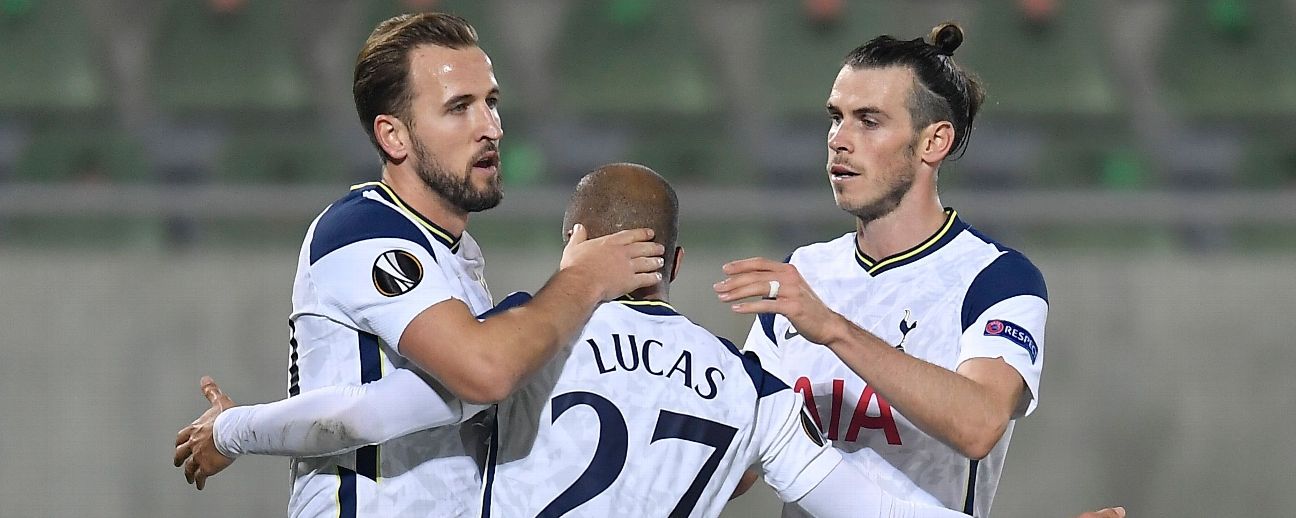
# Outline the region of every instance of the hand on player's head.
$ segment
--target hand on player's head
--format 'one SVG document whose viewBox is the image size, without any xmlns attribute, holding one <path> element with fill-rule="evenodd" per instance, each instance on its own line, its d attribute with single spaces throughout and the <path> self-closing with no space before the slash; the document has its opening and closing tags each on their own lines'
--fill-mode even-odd
<svg viewBox="0 0 1296 518">
<path fill-rule="evenodd" d="M 560 269 L 577 271 L 592 286 L 597 287 L 601 300 L 610 300 L 640 288 L 653 286 L 661 282 L 664 246 L 651 241 L 654 235 L 652 230 L 644 228 L 626 230 L 593 239 L 586 239 L 586 229 L 582 224 L 573 225 L 572 234 L 563 252 Z"/>
<path fill-rule="evenodd" d="M 216 449 L 214 439 L 214 424 L 217 416 L 226 409 L 235 406 L 234 401 L 224 394 L 211 377 L 203 376 L 200 382 L 200 390 L 211 405 L 199 418 L 178 432 L 173 462 L 176 467 L 183 466 L 187 482 L 193 484 L 200 490 L 204 488 L 206 479 L 229 466 L 234 460 L 223 455 Z"/>
</svg>

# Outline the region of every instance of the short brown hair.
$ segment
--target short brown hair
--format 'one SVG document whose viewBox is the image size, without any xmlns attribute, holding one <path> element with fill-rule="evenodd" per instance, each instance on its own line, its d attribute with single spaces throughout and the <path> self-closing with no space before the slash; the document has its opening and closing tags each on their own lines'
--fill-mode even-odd
<svg viewBox="0 0 1296 518">
<path fill-rule="evenodd" d="M 421 45 L 434 45 L 454 49 L 478 46 L 477 32 L 467 21 L 455 15 L 443 13 L 401 14 L 380 23 L 367 39 L 358 56 L 354 71 L 353 92 L 357 113 L 372 143 L 378 150 L 384 161 L 392 160 L 378 144 L 373 127 L 373 120 L 380 114 L 391 114 L 409 124 L 408 111 L 413 96 L 408 84 L 410 50 Z"/>
</svg>

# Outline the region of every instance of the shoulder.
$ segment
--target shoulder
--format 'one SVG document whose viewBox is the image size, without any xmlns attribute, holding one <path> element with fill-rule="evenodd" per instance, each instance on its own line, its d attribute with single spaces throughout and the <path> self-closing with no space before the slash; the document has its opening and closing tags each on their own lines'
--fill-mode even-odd
<svg viewBox="0 0 1296 518">
<path fill-rule="evenodd" d="M 369 189 L 357 189 L 330 205 L 317 220 L 310 238 L 310 260 L 312 264 L 332 252 L 348 245 L 369 239 L 388 238 L 404 239 L 422 246 L 435 258 L 428 238 L 412 221 L 394 207 L 378 199 L 365 196 Z"/>
<path fill-rule="evenodd" d="M 989 307 L 999 302 L 1018 296 L 1036 296 L 1047 303 L 1048 295 L 1044 277 L 1038 268 L 1023 254 L 1013 249 L 1006 247 L 969 227 L 968 231 L 974 236 L 997 249 L 997 253 L 990 262 L 979 271 L 969 285 L 964 299 L 962 320 L 965 328 L 973 322 Z"/>
<path fill-rule="evenodd" d="M 785 260 L 799 268 L 808 267 L 814 267 L 844 257 L 851 257 L 855 246 L 854 232 L 849 232 L 839 237 L 828 241 L 814 243 L 798 247 L 789 254 Z"/>
<path fill-rule="evenodd" d="M 714 337 L 726 348 L 729 353 L 735 356 L 742 365 L 745 373 L 752 383 L 758 398 L 763 398 L 790 388 L 784 382 L 764 369 L 761 364 L 758 356 L 753 352 L 742 353 L 730 340 L 718 336 Z"/>
</svg>

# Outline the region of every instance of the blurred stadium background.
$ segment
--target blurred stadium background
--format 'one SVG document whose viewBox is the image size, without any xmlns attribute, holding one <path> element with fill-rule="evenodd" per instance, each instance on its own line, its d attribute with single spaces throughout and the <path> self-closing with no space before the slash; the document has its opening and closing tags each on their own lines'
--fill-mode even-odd
<svg viewBox="0 0 1296 518">
<path fill-rule="evenodd" d="M 536 289 L 557 263 L 559 218 L 574 178 L 602 162 L 628 160 L 649 164 L 675 182 L 681 194 L 686 268 L 673 294 L 682 310 L 721 335 L 742 339 L 750 323 L 716 302 L 709 289 L 725 260 L 754 255 L 781 257 L 794 247 L 851 231 L 851 219 L 835 210 L 823 177 L 826 92 L 846 51 L 879 33 L 918 38 L 940 20 L 960 20 L 969 34 L 956 59 L 982 77 L 990 94 L 965 157 L 943 167 L 943 199 L 970 222 L 1031 256 L 1048 279 L 1052 306 L 1042 407 L 1018 425 L 995 506 L 997 517 L 1060 517 L 1122 503 L 1137 516 L 1290 516 L 1296 513 L 1296 444 L 1282 437 L 1296 414 L 1296 324 L 1296 60 L 1288 47 L 1296 28 L 1294 0 L 769 0 L 403 0 L 0 0 L 0 416 L 0 516 L 282 516 L 290 483 L 283 459 L 243 459 L 198 494 L 169 463 L 175 431 L 206 407 L 196 388 L 199 375 L 212 374 L 238 402 L 262 402 L 284 396 L 289 295 L 297 248 L 306 224 L 352 182 L 377 176 L 377 161 L 356 121 L 349 91 L 352 59 L 374 23 L 398 12 L 436 9 L 460 13 L 477 25 L 503 88 L 505 203 L 471 223 L 486 251 L 494 294 Z M 735 501 L 725 516 L 778 516 L 768 490 Z"/>
</svg>

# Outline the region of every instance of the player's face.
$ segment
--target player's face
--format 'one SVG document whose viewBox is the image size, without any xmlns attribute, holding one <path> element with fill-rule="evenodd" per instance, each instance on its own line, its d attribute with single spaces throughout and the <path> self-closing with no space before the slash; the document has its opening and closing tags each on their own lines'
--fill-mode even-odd
<svg viewBox="0 0 1296 518">
<path fill-rule="evenodd" d="M 837 205 L 866 223 L 885 216 L 894 210 L 912 186 L 920 161 L 915 152 L 918 140 L 908 108 L 908 100 L 915 76 L 906 67 L 868 68 L 854 69 L 846 65 L 840 71 L 834 83 L 827 102 L 827 110 L 831 120 L 827 143 L 828 151 L 827 171 Z"/>
<path fill-rule="evenodd" d="M 479 48 L 452 49 L 425 44 L 410 51 L 409 82 L 412 94 L 410 108 L 412 153 L 417 173 L 428 187 L 464 212 L 478 212 L 496 206 L 502 198 L 498 145 L 503 134 L 497 108 L 499 91 L 488 56 Z"/>
</svg>

